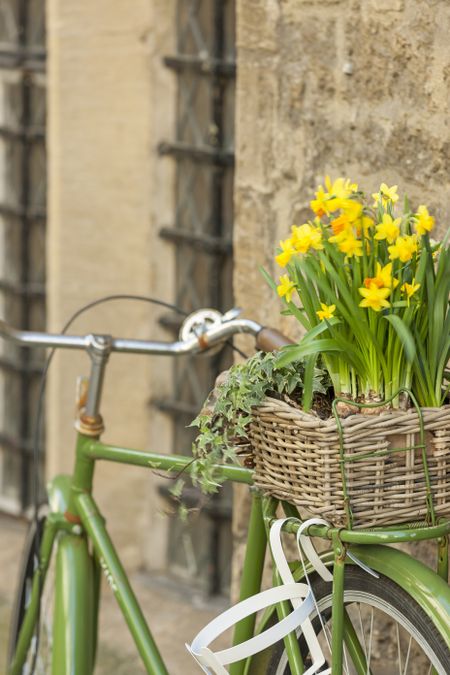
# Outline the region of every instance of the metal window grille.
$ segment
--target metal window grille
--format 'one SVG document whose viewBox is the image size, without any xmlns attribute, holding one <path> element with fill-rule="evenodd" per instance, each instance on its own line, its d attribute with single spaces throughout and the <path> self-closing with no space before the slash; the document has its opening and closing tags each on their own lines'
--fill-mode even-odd
<svg viewBox="0 0 450 675">
<path fill-rule="evenodd" d="M 175 222 L 160 229 L 160 236 L 174 244 L 176 260 L 176 304 L 188 311 L 209 306 L 223 310 L 232 306 L 232 269 L 234 102 L 235 80 L 235 0 L 179 0 L 177 7 L 177 54 L 164 58 L 165 65 L 176 73 L 178 86 L 176 137 L 174 141 L 160 143 L 160 154 L 173 157 L 177 165 Z M 190 528 L 174 524 L 169 556 L 178 571 L 205 580 L 210 593 L 219 593 L 229 583 L 229 563 L 231 556 L 231 491 L 224 491 L 204 507 L 204 514 Z M 198 412 L 218 373 L 231 363 L 229 351 L 211 359 L 201 358 L 180 360 L 175 363 L 173 396 L 170 400 L 158 401 L 158 405 L 172 415 L 175 434 L 175 452 L 189 454 L 194 433 L 185 427 Z M 164 315 L 161 322 L 169 328 L 178 329 L 177 318 Z"/>
<path fill-rule="evenodd" d="M 45 214 L 46 194 L 45 124 L 46 113 L 45 78 L 45 0 L 1 0 L 0 5 L 0 316 L 9 322 L 24 329 L 45 330 Z M 31 494 L 31 458 L 33 423 L 35 414 L 39 376 L 41 372 L 43 355 L 17 348 L 2 341 L 0 345 L 0 508 L 17 513 L 24 511 L 29 503 Z"/>
</svg>

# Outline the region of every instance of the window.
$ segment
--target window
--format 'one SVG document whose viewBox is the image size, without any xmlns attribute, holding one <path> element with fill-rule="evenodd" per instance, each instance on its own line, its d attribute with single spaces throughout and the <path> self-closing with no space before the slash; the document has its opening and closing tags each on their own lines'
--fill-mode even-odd
<svg viewBox="0 0 450 675">
<path fill-rule="evenodd" d="M 177 53 L 164 58 L 165 65 L 176 73 L 178 85 L 176 139 L 160 143 L 160 154 L 172 156 L 176 164 L 175 220 L 161 229 L 160 236 L 174 243 L 177 269 L 175 304 L 188 312 L 203 307 L 229 309 L 233 304 L 232 275 L 234 86 L 235 82 L 235 0 L 179 0 L 177 6 Z M 173 525 L 169 556 L 178 569 L 203 580 L 211 593 L 218 593 L 228 584 L 231 553 L 231 491 L 223 490 L 218 497 L 210 501 L 204 509 L 201 526 L 185 528 L 179 522 Z M 172 415 L 175 434 L 174 452 L 188 454 L 194 433 L 185 427 L 199 411 L 219 372 L 230 365 L 232 355 L 226 350 L 214 358 L 187 358 L 175 362 L 173 395 L 171 399 L 158 401 L 157 405 Z M 160 319 L 168 329 L 179 329 L 178 318 L 170 315 Z"/>
<path fill-rule="evenodd" d="M 23 329 L 45 330 L 45 235 L 46 173 L 45 150 L 45 0 L 2 0 L 0 7 L 0 316 L 8 322 Z M 32 481 L 31 466 L 32 437 L 43 354 L 31 353 L 1 340 L 0 345 L 0 508 L 18 513 L 24 510 L 30 502 Z"/>
</svg>

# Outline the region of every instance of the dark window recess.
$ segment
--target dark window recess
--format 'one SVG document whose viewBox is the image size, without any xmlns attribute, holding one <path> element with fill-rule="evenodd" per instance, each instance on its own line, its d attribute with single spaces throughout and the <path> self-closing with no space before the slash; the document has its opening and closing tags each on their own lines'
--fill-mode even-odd
<svg viewBox="0 0 450 675">
<path fill-rule="evenodd" d="M 187 311 L 205 307 L 228 309 L 233 305 L 232 282 L 232 260 L 235 69 L 235 0 L 179 0 L 177 7 L 177 54 L 165 56 L 164 64 L 175 72 L 178 84 L 176 138 L 159 143 L 160 155 L 173 157 L 177 167 L 174 223 L 165 223 L 159 235 L 174 245 L 176 260 L 176 304 Z M 179 521 L 172 524 L 169 556 L 173 569 L 198 580 L 211 594 L 225 591 L 229 583 L 231 551 L 231 489 L 224 488 L 202 508 L 202 512 L 190 526 L 183 526 Z M 175 443 L 174 452 L 189 454 L 194 432 L 186 427 L 200 409 L 219 372 L 230 365 L 232 359 L 229 348 L 212 358 L 198 357 L 175 361 L 173 394 L 170 399 L 154 402 L 173 417 Z M 160 322 L 174 333 L 179 327 L 178 317 L 164 314 Z M 199 501 L 199 492 L 190 488 L 186 498 L 194 507 Z"/>
<path fill-rule="evenodd" d="M 31 330 L 45 330 L 45 263 L 46 185 L 45 125 L 46 115 L 45 74 L 45 0 L 1 0 L 0 5 L 0 317 L 16 326 Z M 1 340 L 0 345 L 0 509 L 20 513 L 26 509 L 32 499 L 32 452 L 33 430 L 40 374 L 42 370 L 44 354 L 17 348 Z M 40 473 L 43 469 L 43 451 L 40 447 Z"/>
</svg>

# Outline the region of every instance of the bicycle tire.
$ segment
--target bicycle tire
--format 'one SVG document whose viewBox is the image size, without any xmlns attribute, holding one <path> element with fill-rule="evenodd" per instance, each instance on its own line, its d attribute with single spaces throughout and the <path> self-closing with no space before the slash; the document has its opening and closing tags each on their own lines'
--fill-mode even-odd
<svg viewBox="0 0 450 675">
<path fill-rule="evenodd" d="M 22 624 L 26 611 L 30 595 L 34 571 L 37 563 L 36 555 L 45 525 L 47 506 L 40 508 L 40 513 L 37 520 L 33 520 L 29 527 L 19 569 L 19 579 L 11 616 L 8 652 L 8 666 L 12 664 Z M 52 584 L 52 572 L 49 568 L 42 593 L 40 610 L 41 616 L 34 633 L 22 672 L 28 675 L 46 675 L 51 672 L 51 632 L 53 616 L 52 605 L 53 601 Z"/>
<path fill-rule="evenodd" d="M 450 671 L 450 651 L 445 640 L 425 612 L 411 596 L 391 580 L 381 575 L 377 579 L 357 566 L 348 565 L 345 574 L 344 602 L 355 629 L 369 659 L 370 672 L 374 675 L 396 673 L 407 673 L 413 675 L 426 675 L 433 667 L 439 675 L 448 675 Z M 317 577 L 311 579 L 314 594 L 326 629 L 331 620 L 331 584 Z M 265 661 L 268 666 L 265 671 L 266 675 L 287 675 L 291 673 L 283 643 L 278 643 L 266 654 Z M 364 615 L 368 610 L 372 619 L 369 645 L 367 644 L 363 617 L 361 627 L 355 616 L 358 607 L 360 619 L 362 606 Z M 324 632 L 316 611 L 311 618 L 316 633 L 321 635 L 321 642 L 328 665 L 331 665 L 330 653 L 326 654 L 323 636 Z M 298 639 L 305 666 L 311 665 L 307 652 L 306 644 L 299 631 Z M 347 654 L 344 660 L 343 672 L 353 675 L 356 671 Z M 392 623 L 396 626 L 394 640 L 386 642 L 386 631 L 393 629 Z M 381 627 L 376 629 L 376 644 L 373 643 L 374 634 L 373 627 L 375 613 Z M 377 662 L 372 664 L 372 657 Z M 405 651 L 405 643 L 409 645 Z"/>
</svg>

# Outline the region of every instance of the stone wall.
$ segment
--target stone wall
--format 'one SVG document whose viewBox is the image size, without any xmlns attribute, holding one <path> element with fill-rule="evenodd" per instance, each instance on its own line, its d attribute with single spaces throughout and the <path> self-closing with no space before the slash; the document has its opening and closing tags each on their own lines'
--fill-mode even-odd
<svg viewBox="0 0 450 675">
<path fill-rule="evenodd" d="M 285 238 L 293 222 L 299 225 L 309 216 L 308 207 L 314 187 L 323 181 L 324 175 L 349 176 L 369 192 L 375 191 L 382 180 L 390 184 L 398 184 L 400 194 L 407 192 L 413 203 L 427 203 L 431 208 L 441 233 L 450 225 L 450 134 L 448 116 L 450 93 L 450 7 L 448 2 L 436 0 L 238 0 L 237 27 L 238 65 L 236 124 L 235 233 L 235 302 L 260 322 L 280 325 L 294 335 L 298 328 L 287 320 L 279 321 L 279 304 L 260 276 L 257 266 L 262 265 L 274 276 L 279 273 L 273 260 L 274 249 L 280 239 Z M 243 510 L 241 505 L 236 511 L 237 561 L 241 558 Z"/>
</svg>

